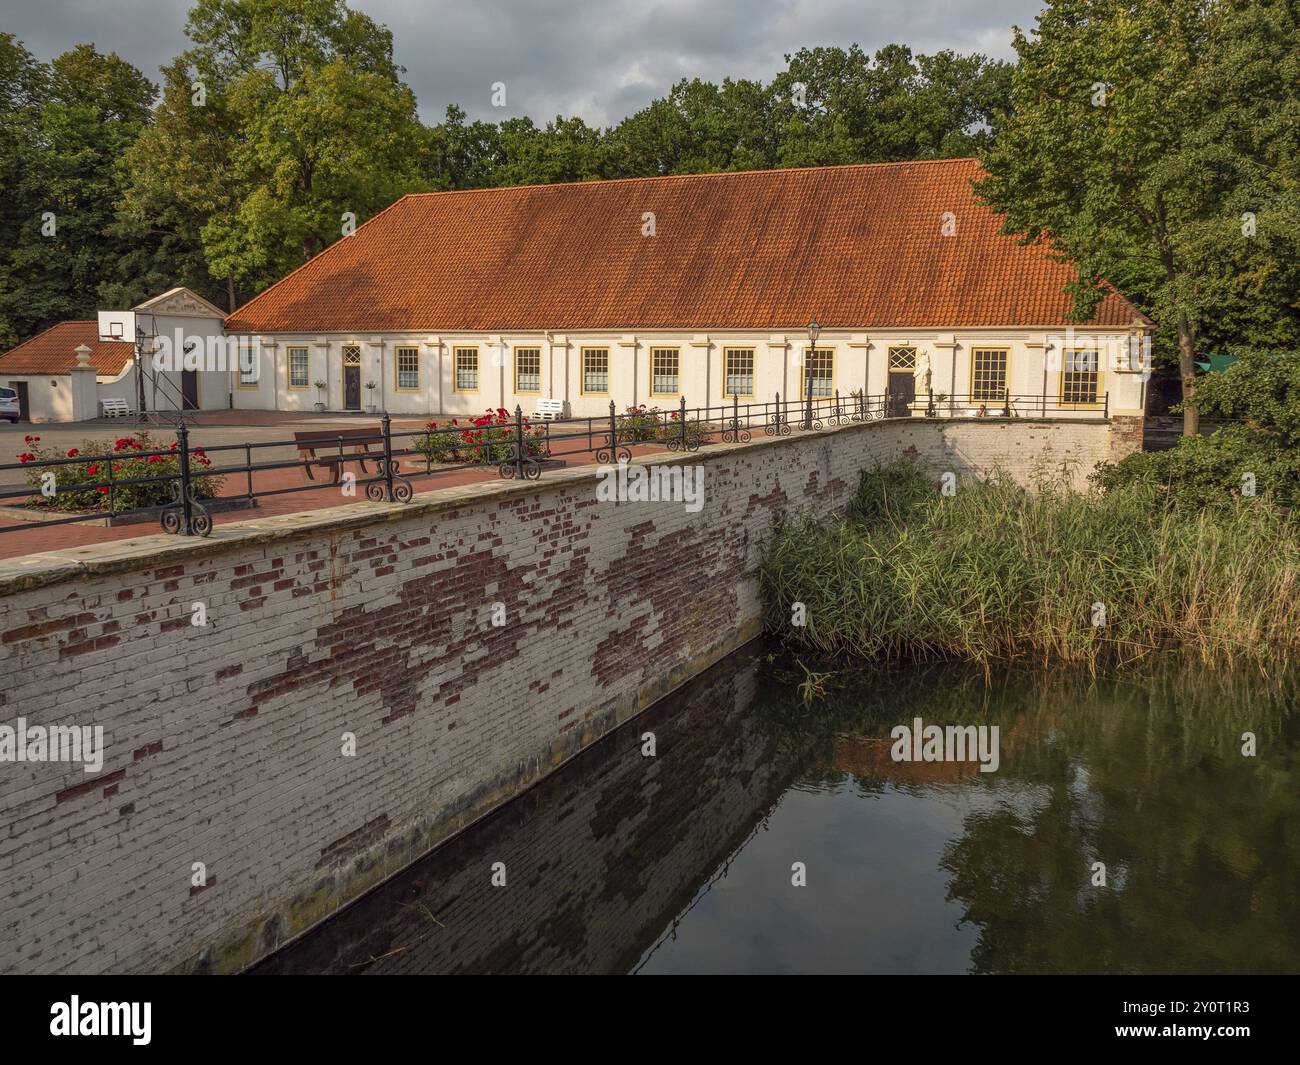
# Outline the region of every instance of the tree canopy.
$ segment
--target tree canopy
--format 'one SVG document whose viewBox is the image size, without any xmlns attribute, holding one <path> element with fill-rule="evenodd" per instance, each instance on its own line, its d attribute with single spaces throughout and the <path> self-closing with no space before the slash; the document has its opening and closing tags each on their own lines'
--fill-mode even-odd
<svg viewBox="0 0 1300 1065">
<path fill-rule="evenodd" d="M 453 100 L 437 124 L 423 125 L 387 28 L 340 0 L 196 0 L 185 27 L 192 46 L 161 68 L 158 88 L 121 58 L 81 44 L 48 63 L 39 63 L 11 34 L 0 39 L 0 343 L 7 346 L 63 318 L 89 315 L 98 305 L 131 303 L 181 283 L 232 309 L 407 192 L 720 171 L 979 155 L 990 175 L 978 191 L 1024 240 L 1043 240 L 1079 266 L 1075 311 L 1086 318 L 1104 280 L 1116 286 L 1159 323 L 1158 348 L 1181 359 L 1187 399 L 1194 395 L 1193 355 L 1237 343 L 1280 348 L 1300 343 L 1300 48 L 1295 4 L 1280 0 L 1051 0 L 1031 32 L 1015 31 L 1016 63 L 944 50 L 928 56 L 894 43 L 869 54 L 858 46 L 801 48 L 770 81 L 687 78 L 613 126 L 602 130 L 577 117 L 473 119 Z"/>
<path fill-rule="evenodd" d="M 1295 5 L 1282 0 L 1056 0 L 1040 16 L 1032 35 L 1016 30 L 1011 108 L 994 119 L 995 136 L 982 155 L 989 176 L 978 188 L 988 203 L 1006 216 L 1005 231 L 1044 241 L 1077 265 L 1076 310 L 1084 318 L 1096 303 L 1103 279 L 1112 282 L 1160 323 L 1165 341 L 1176 344 L 1185 401 L 1194 399 L 1195 355 L 1202 343 L 1298 344 L 1300 337 L 1300 28 Z M 1186 432 L 1196 432 L 1196 406 L 1185 402 Z"/>
</svg>

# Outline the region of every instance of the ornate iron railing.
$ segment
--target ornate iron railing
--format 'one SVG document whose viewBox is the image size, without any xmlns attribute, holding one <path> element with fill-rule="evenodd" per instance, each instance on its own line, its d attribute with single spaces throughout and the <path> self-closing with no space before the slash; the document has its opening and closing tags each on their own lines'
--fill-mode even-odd
<svg viewBox="0 0 1300 1065">
<path fill-rule="evenodd" d="M 322 443 L 318 438 L 305 459 L 302 442 L 292 439 L 192 447 L 187 425 L 176 427 L 176 444 L 166 449 L 114 451 L 0 464 L 0 534 L 45 526 L 155 517 L 167 533 L 204 536 L 211 532 L 215 509 L 251 505 L 264 498 L 342 486 L 350 496 L 360 487 L 371 501 L 406 503 L 413 497 L 417 480 L 433 480 L 466 471 L 492 471 L 502 478 L 538 479 L 546 468 L 567 464 L 570 459 L 606 464 L 630 460 L 636 449 L 690 453 L 707 443 L 748 443 L 758 432 L 772 438 L 885 419 L 898 408 L 897 397 L 869 396 L 859 392 L 799 399 L 745 400 L 735 396 L 720 404 L 689 408 L 683 397 L 676 408 L 630 407 L 620 413 L 612 401 L 606 416 L 570 417 L 546 421 L 527 418 L 518 406 L 512 415 L 501 410 L 477 419 L 429 422 L 423 428 L 394 430 L 390 415 L 384 413 L 371 433 L 350 429 Z M 931 393 L 906 403 L 904 417 L 1042 417 L 1049 413 L 1106 418 L 1110 407 L 1106 395 L 1096 404 L 1064 404 L 1049 397 L 1003 395 L 996 399 Z M 335 475 L 330 485 L 314 479 L 291 485 L 267 483 L 267 473 L 308 467 L 326 469 Z M 114 476 L 123 463 L 153 458 L 178 460 L 174 470 L 150 476 Z M 145 505 L 123 505 L 144 485 L 165 500 Z M 298 457 L 253 461 L 276 449 L 299 448 Z M 101 507 L 60 507 L 59 500 L 82 501 L 102 496 Z M 15 502 L 24 505 L 30 520 L 16 520 L 2 508 Z M 221 477 L 223 492 L 205 495 L 214 477 Z M 4 484 L 14 471 L 20 471 L 26 485 Z M 76 476 L 60 479 L 60 469 L 76 469 Z M 224 491 L 238 482 L 244 490 Z M 196 455 L 203 471 L 194 470 Z"/>
</svg>

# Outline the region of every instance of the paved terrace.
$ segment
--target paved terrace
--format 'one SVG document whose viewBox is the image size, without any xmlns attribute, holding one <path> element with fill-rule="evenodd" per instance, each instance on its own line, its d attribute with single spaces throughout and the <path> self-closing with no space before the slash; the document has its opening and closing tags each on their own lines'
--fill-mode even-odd
<svg viewBox="0 0 1300 1065">
<path fill-rule="evenodd" d="M 192 449 L 232 443 L 261 443 L 291 439 L 295 431 L 378 426 L 381 415 L 305 414 L 271 411 L 204 411 L 187 417 Z M 0 532 L 0 558 L 12 558 L 35 553 L 156 534 L 161 531 L 156 518 L 133 524 L 111 526 L 89 523 L 42 527 L 0 514 L 0 529 L 28 526 L 20 531 Z M 175 435 L 169 425 L 138 427 L 133 419 L 121 418 L 74 423 L 18 424 L 0 423 L 0 461 L 13 463 L 24 448 L 24 435 L 40 436 L 40 446 L 65 451 L 94 440 L 110 450 L 115 440 L 145 428 L 168 443 Z M 355 497 L 342 497 L 339 488 L 328 484 L 328 473 L 318 468 L 313 471 L 322 488 L 257 499 L 257 508 L 219 511 L 212 515 L 215 525 L 307 511 L 365 500 L 364 488 L 359 488 Z M 499 478 L 495 466 L 416 476 L 424 467 L 418 456 L 404 458 L 401 472 L 409 476 L 417 492 Z M 259 472 L 253 475 L 254 490 L 259 492 L 308 484 L 302 466 Z M 392 419 L 393 432 L 422 429 L 431 417 L 443 426 L 454 416 L 466 422 L 466 415 L 434 415 Z M 254 450 L 253 464 L 296 460 L 300 456 L 291 445 Z M 229 474 L 221 490 L 222 497 L 238 497 L 247 490 L 246 473 Z M 598 462 L 593 449 L 563 456 L 569 468 Z M 26 482 L 21 470 L 0 470 L 0 485 L 21 485 Z M 225 452 L 212 456 L 217 466 L 243 462 L 243 453 Z M 656 446 L 637 445 L 629 449 L 634 456 L 667 450 Z M 576 451 L 575 441 L 565 441 L 564 451 Z M 20 505 L 18 500 L 8 500 L 10 508 Z M 577 423 L 568 423 L 568 432 L 578 428 Z M 603 422 L 594 420 L 598 434 Z"/>
</svg>

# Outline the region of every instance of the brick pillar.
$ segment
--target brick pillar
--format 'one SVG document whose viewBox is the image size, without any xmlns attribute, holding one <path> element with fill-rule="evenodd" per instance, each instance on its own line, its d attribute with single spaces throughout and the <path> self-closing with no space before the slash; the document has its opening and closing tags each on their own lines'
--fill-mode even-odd
<svg viewBox="0 0 1300 1065">
<path fill-rule="evenodd" d="M 1116 462 L 1128 455 L 1143 450 L 1145 417 L 1140 415 L 1115 415 L 1110 418 L 1110 461 Z"/>
</svg>

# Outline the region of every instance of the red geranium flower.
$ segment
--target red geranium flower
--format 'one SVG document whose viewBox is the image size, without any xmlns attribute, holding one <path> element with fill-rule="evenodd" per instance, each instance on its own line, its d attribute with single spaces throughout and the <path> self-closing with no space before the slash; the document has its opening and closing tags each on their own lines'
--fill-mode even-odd
<svg viewBox="0 0 1300 1065">
<path fill-rule="evenodd" d="M 76 457 L 79 453 L 79 449 L 74 447 L 67 451 L 67 457 Z"/>
</svg>

